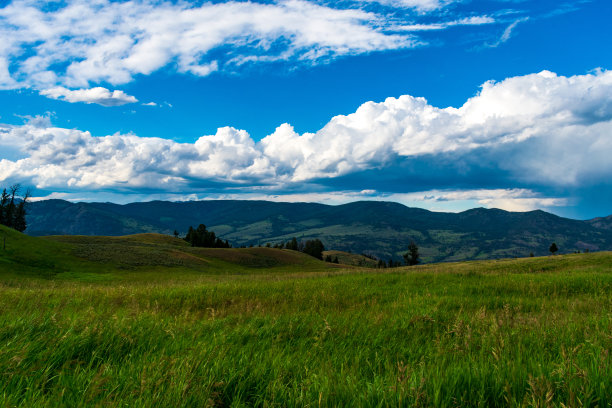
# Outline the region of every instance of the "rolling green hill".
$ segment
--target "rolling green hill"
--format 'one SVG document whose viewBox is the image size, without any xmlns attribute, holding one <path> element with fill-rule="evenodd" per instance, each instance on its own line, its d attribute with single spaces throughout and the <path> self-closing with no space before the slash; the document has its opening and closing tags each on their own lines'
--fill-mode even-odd
<svg viewBox="0 0 612 408">
<path fill-rule="evenodd" d="M 149 272 L 160 271 L 159 280 L 185 275 L 214 274 L 218 273 L 233 274 L 255 273 L 259 270 L 274 271 L 319 271 L 336 267 L 299 252 L 269 248 L 233 248 L 229 249 L 193 248 L 183 240 L 161 234 L 149 233 L 117 237 L 99 236 L 61 236 L 31 237 L 0 225 L 0 246 L 3 239 L 6 243 L 6 250 L 0 251 L 0 272 L 16 276 L 26 276 L 62 278 L 69 278 L 73 276 L 95 280 L 114 279 L 118 277 L 136 277 L 143 271 Z"/>
<path fill-rule="evenodd" d="M 365 253 L 387 260 L 391 257 L 399 261 L 411 239 L 419 245 L 423 261 L 431 262 L 528 256 L 532 251 L 536 256 L 546 255 L 551 242 L 556 242 L 562 253 L 587 250 L 612 250 L 612 231 L 605 219 L 586 221 L 571 220 L 540 211 L 517 213 L 481 208 L 458 213 L 437 213 L 389 202 L 357 202 L 336 206 L 308 203 L 280 203 L 260 201 L 222 201 L 172 202 L 159 201 L 121 205 L 106 203 L 70 203 L 59 199 L 31 203 L 27 233 L 33 235 L 67 234 L 82 235 L 121 235 L 154 232 L 170 235 L 175 229 L 184 234 L 189 226 L 203 223 L 235 246 L 283 242 L 295 237 L 302 240 L 320 238 L 328 249 Z"/>
</svg>

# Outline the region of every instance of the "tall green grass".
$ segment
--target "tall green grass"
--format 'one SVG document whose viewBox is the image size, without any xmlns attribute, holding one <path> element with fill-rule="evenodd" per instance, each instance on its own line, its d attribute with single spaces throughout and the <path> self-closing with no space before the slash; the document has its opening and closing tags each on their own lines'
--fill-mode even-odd
<svg viewBox="0 0 612 408">
<path fill-rule="evenodd" d="M 81 280 L 77 269 L 69 276 L 38 279 L 19 277 L 19 271 L 0 275 L 0 406 L 50 407 L 55 406 L 407 406 L 593 406 L 606 407 L 612 405 L 612 368 L 609 360 L 612 341 L 612 253 L 603 253 L 515 260 L 434 265 L 380 272 L 362 269 L 324 269 L 317 267 L 256 269 L 256 274 L 209 274 L 177 269 L 114 271 L 102 283 Z"/>
</svg>

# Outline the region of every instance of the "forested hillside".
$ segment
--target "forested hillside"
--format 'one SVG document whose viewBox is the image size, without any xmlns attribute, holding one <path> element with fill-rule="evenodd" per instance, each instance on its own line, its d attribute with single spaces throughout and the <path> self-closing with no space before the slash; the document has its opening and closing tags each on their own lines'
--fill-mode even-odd
<svg viewBox="0 0 612 408">
<path fill-rule="evenodd" d="M 478 208 L 459 213 L 442 213 L 413 208 L 390 202 L 357 202 L 335 206 L 311 203 L 283 203 L 260 201 L 234 201 L 228 200 L 181 202 L 169 202 L 159 201 L 121 205 L 109 203 L 72 203 L 60 200 L 50 200 L 32 203 L 29 209 L 27 234 L 34 235 L 69 234 L 88 235 L 120 235 L 149 232 L 171 234 L 176 230 L 183 236 L 191 225 L 204 224 L 235 246 L 284 242 L 294 237 L 303 240 L 318 238 L 322 240 L 326 248 L 372 255 L 386 260 L 390 258 L 400 259 L 412 239 L 419 246 L 423 262 L 516 257 L 547 255 L 551 242 L 556 242 L 562 253 L 587 250 L 592 251 L 612 249 L 612 231 L 605 219 L 586 221 L 571 220 L 540 211 L 518 213 L 499 210 Z"/>
</svg>

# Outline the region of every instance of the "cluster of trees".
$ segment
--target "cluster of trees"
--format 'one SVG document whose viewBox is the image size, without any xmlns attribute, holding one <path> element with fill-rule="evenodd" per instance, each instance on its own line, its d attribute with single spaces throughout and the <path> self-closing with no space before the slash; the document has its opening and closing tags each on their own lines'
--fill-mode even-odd
<svg viewBox="0 0 612 408">
<path fill-rule="evenodd" d="M 265 246 L 270 248 L 287 249 L 303 252 L 321 260 L 332 263 L 339 263 L 338 257 L 333 257 L 328 254 L 323 260 L 323 253 L 325 250 L 323 243 L 318 239 L 303 241 L 299 241 L 294 236 L 290 241 L 273 244 L 267 243 Z M 410 266 L 420 264 L 420 256 L 418 246 L 412 241 L 408 247 L 408 251 L 403 256 L 404 260 L 404 264 Z M 377 268 L 392 268 L 402 266 L 402 263 L 391 258 L 388 263 L 381 259 L 379 259 L 372 255 L 363 253 L 363 256 L 373 260 L 378 260 Z"/>
<path fill-rule="evenodd" d="M 408 266 L 412 266 L 416 265 L 420 263 L 420 258 L 419 249 L 415 242 L 411 241 L 408 247 L 408 251 L 403 254 L 404 265 Z M 390 258 L 387 263 L 381 259 L 378 260 L 377 268 L 393 268 L 402 266 L 402 262 Z M 375 258 L 371 256 L 367 257 L 371 259 Z"/>
<path fill-rule="evenodd" d="M 30 197 L 30 192 L 26 191 L 23 195 L 19 195 L 21 188 L 19 184 L 15 184 L 7 189 L 4 188 L 0 197 L 0 224 L 7 226 L 21 232 L 25 231 L 27 226 L 26 219 L 26 208 L 27 202 Z"/>
<path fill-rule="evenodd" d="M 286 242 L 277 243 L 273 245 L 271 243 L 267 243 L 265 246 L 269 248 L 284 249 L 288 249 L 297 251 L 305 253 L 314 257 L 318 259 L 323 260 L 323 253 L 325 249 L 324 245 L 321 240 L 317 239 L 303 241 L 299 241 L 294 236 L 292 239 Z"/>
<path fill-rule="evenodd" d="M 339 262 L 338 258 L 336 255 L 332 260 L 332 256 L 328 254 L 325 258 L 325 262 L 333 263 L 338 264 Z"/>
<path fill-rule="evenodd" d="M 220 248 L 231 248 L 231 246 L 227 240 L 223 240 L 216 236 L 216 234 L 212 231 L 208 231 L 204 224 L 200 224 L 196 229 L 190 226 L 186 236 L 185 236 L 184 240 L 190 243 L 192 247 Z"/>
</svg>

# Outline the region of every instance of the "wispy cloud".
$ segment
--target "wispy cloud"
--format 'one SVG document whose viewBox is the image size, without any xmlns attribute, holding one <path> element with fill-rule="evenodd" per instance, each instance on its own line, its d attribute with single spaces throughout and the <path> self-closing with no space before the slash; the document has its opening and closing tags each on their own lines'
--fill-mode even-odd
<svg viewBox="0 0 612 408">
<path fill-rule="evenodd" d="M 40 91 L 40 94 L 49 98 L 54 99 L 61 100 L 72 103 L 78 102 L 90 104 L 96 104 L 107 107 L 116 106 L 121 106 L 127 104 L 139 102 L 136 98 L 120 90 L 111 91 L 102 87 L 96 87 L 88 89 L 84 89 L 70 90 L 64 87 L 59 86 Z"/>
<path fill-rule="evenodd" d="M 487 43 L 486 46 L 491 48 L 495 48 L 508 41 L 512 36 L 513 31 L 516 27 L 520 23 L 528 21 L 530 17 L 524 17 L 516 20 L 506 27 L 502 34 L 497 41 L 491 43 Z"/>
<path fill-rule="evenodd" d="M 148 75 L 162 69 L 189 75 L 206 76 L 219 71 L 235 71 L 254 64 L 287 63 L 293 66 L 310 65 L 328 62 L 340 57 L 423 46 L 427 42 L 418 37 L 425 31 L 438 31 L 454 27 L 499 24 L 494 10 L 487 15 L 457 11 L 453 20 L 442 10 L 461 1 L 449 0 L 357 0 L 336 3 L 316 0 L 285 0 L 271 3 L 235 1 L 197 3 L 151 0 L 129 0 L 120 2 L 109 0 L 70 0 L 52 3 L 36 0 L 13 0 L 0 9 L 0 89 L 30 88 L 44 90 L 59 86 L 69 89 L 88 89 L 95 85 L 116 86 L 130 82 L 138 75 Z M 494 47 L 509 39 L 520 18 L 508 26 Z"/>
<path fill-rule="evenodd" d="M 456 26 L 476 26 L 496 23 L 495 19 L 489 16 L 473 16 L 455 20 L 437 23 L 421 24 L 413 24 L 393 26 L 392 28 L 397 31 L 430 31 L 441 30 Z"/>
<path fill-rule="evenodd" d="M 363 3 L 376 3 L 387 6 L 395 8 L 401 8 L 414 9 L 418 11 L 423 13 L 441 9 L 445 7 L 450 4 L 458 2 L 462 0 L 359 0 Z"/>
<path fill-rule="evenodd" d="M 59 84 L 70 88 L 87 87 L 92 83 L 106 82 L 115 85 L 130 82 L 134 75 L 151 73 L 172 63 L 179 72 L 205 76 L 220 69 L 232 69 L 236 61 L 288 61 L 311 64 L 341 56 L 412 47 L 415 41 L 411 36 L 385 32 L 381 16 L 359 9 L 338 9 L 303 0 L 289 0 L 270 4 L 236 1 L 217 3 L 206 2 L 198 6 L 183 2 L 162 2 L 153 0 L 109 1 L 68 0 L 49 7 L 47 2 L 32 0 L 16 0 L 0 9 L 0 87 L 5 89 L 26 86 L 45 89 Z"/>
</svg>

